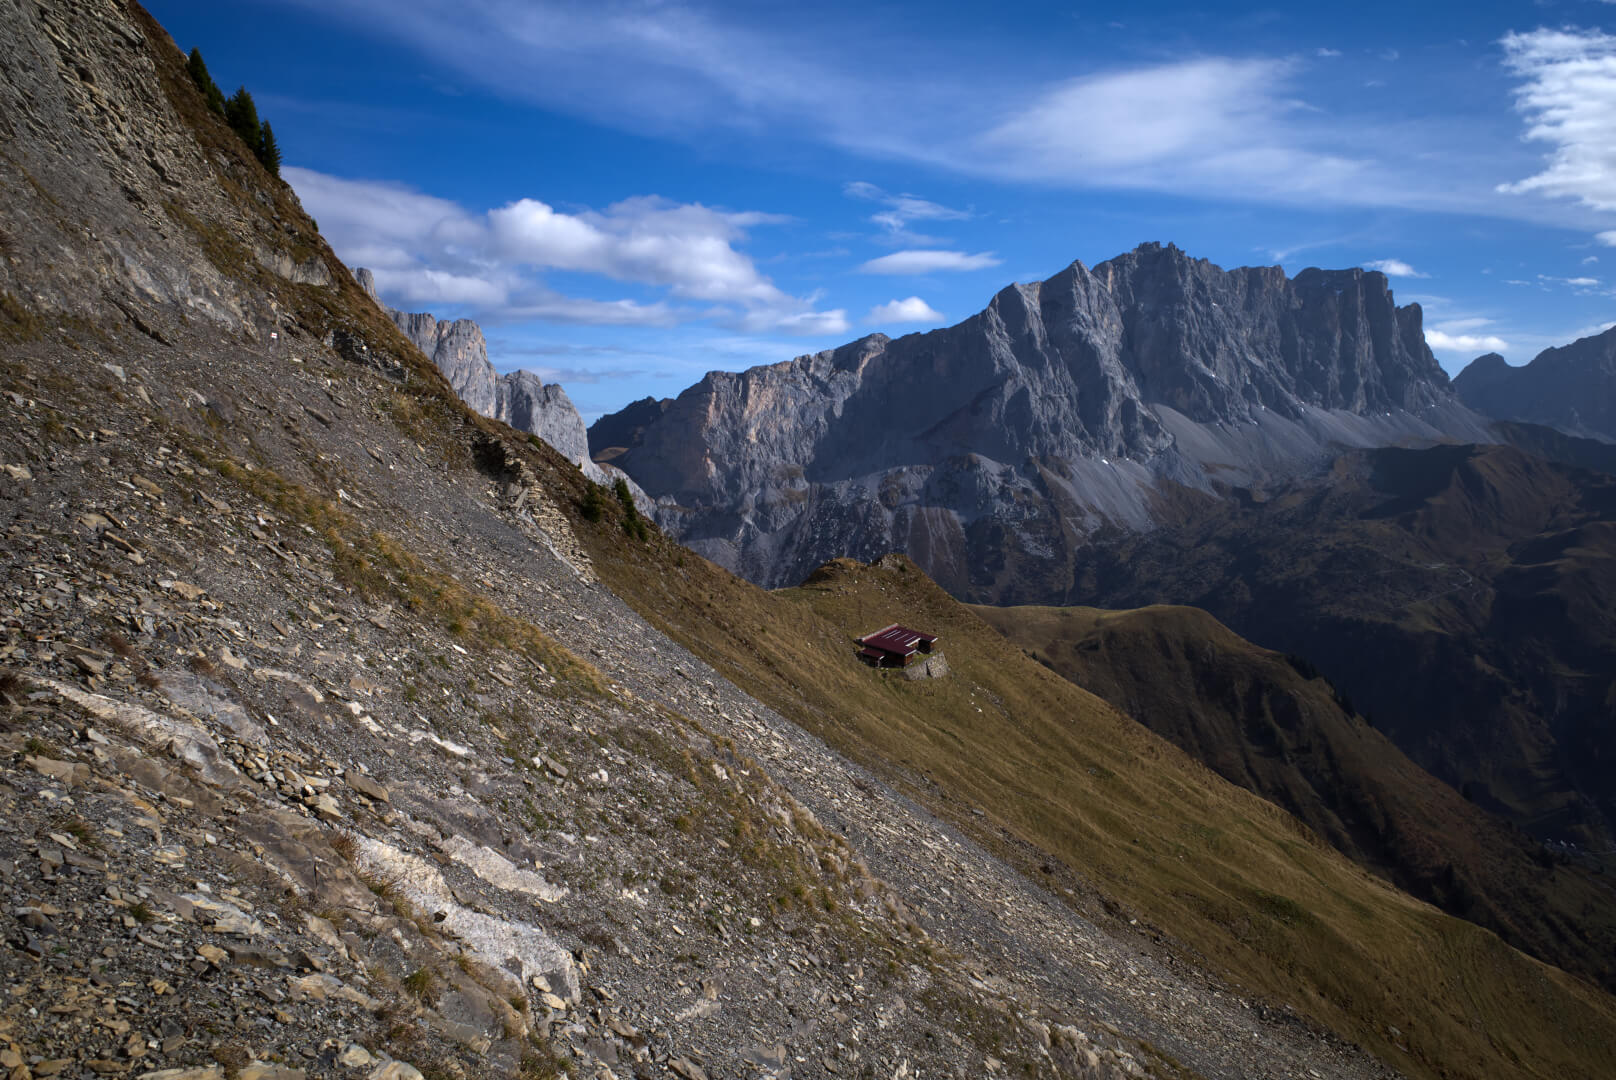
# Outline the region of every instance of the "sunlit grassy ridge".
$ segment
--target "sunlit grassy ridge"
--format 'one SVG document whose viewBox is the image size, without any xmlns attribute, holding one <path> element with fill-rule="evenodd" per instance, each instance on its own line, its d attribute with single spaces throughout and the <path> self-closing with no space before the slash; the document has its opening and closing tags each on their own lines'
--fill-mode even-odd
<svg viewBox="0 0 1616 1080">
<path fill-rule="evenodd" d="M 1597 989 L 1515 951 L 1489 932 L 1440 913 L 1349 862 L 1276 807 L 1228 783 L 1110 706 L 1032 661 L 902 558 L 869 567 L 846 561 L 829 564 L 799 588 L 767 593 L 658 538 L 650 546 L 625 543 L 620 529 L 580 524 L 606 581 L 642 614 L 749 691 L 1026 866 L 1026 851 L 997 830 L 1060 859 L 1100 891 L 1246 990 L 1289 1005 L 1414 1075 L 1454 1077 L 1597 1077 L 1616 1059 L 1616 1002 Z M 851 638 L 894 620 L 938 634 L 954 674 L 942 680 L 914 682 L 866 668 L 854 659 Z"/>
</svg>

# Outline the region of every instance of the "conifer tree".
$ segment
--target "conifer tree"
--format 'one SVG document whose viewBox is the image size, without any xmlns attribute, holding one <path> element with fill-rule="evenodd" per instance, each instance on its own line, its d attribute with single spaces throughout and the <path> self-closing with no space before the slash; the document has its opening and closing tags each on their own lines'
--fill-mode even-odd
<svg viewBox="0 0 1616 1080">
<path fill-rule="evenodd" d="M 207 69 L 199 48 L 193 47 L 188 57 L 187 70 L 198 90 L 206 93 L 207 89 L 213 82 Z"/>
<path fill-rule="evenodd" d="M 209 73 L 199 49 L 194 46 L 188 58 L 187 69 L 193 82 L 206 99 L 209 108 L 221 115 L 225 114 L 225 99 L 222 92 Z"/>
<path fill-rule="evenodd" d="M 260 133 L 260 141 L 256 152 L 258 158 L 265 168 L 274 176 L 278 178 L 280 174 L 281 156 L 269 121 L 265 121 L 261 124 Z"/>
<path fill-rule="evenodd" d="M 261 140 L 260 123 L 255 104 L 249 91 L 243 85 L 231 96 L 226 104 L 226 119 L 229 124 L 247 146 L 257 154 Z"/>
</svg>

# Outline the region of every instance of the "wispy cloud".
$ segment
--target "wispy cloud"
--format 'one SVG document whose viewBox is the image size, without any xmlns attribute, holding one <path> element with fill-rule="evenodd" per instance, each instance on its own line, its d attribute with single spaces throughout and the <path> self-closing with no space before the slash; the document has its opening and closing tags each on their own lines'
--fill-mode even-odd
<svg viewBox="0 0 1616 1080">
<path fill-rule="evenodd" d="M 1429 274 L 1418 271 L 1408 263 L 1402 260 L 1394 258 L 1375 260 L 1364 263 L 1364 268 L 1381 272 L 1389 277 L 1419 278 L 1429 278 Z"/>
<path fill-rule="evenodd" d="M 1257 197 L 1348 197 L 1355 186 L 1362 197 L 1376 198 L 1382 181 L 1372 183 L 1365 162 L 1337 151 L 1312 148 L 1295 118 L 1305 114 L 1287 84 L 1297 69 L 1293 61 L 1213 57 L 1081 77 L 1054 87 L 977 138 L 974 157 L 982 168 L 1016 178 Z"/>
<path fill-rule="evenodd" d="M 912 194 L 890 194 L 873 184 L 863 181 L 853 181 L 844 185 L 844 193 L 852 198 L 880 203 L 884 208 L 871 216 L 869 220 L 883 230 L 883 240 L 888 243 L 926 246 L 944 244 L 944 240 L 913 232 L 907 227 L 913 221 L 954 221 L 967 220 L 973 216 L 971 211 L 951 208 Z"/>
<path fill-rule="evenodd" d="M 859 269 L 865 273 L 896 275 L 967 271 L 982 269 L 999 265 L 1001 261 L 991 252 L 971 254 L 949 250 L 922 249 L 901 251 L 867 261 Z"/>
<path fill-rule="evenodd" d="M 895 300 L 873 307 L 865 321 L 874 324 L 893 324 L 897 323 L 939 325 L 947 319 L 918 296 L 912 296 L 901 300 Z"/>
<path fill-rule="evenodd" d="M 1079 78 L 1049 79 L 1047 64 L 960 67 L 930 62 L 942 45 L 917 34 L 900 49 L 851 31 L 846 14 L 773 6 L 766 17 L 741 6 L 606 0 L 281 0 L 404 42 L 435 67 L 499 95 L 626 130 L 692 142 L 712 133 L 769 141 L 787 139 L 825 144 L 873 159 L 923 164 L 964 176 L 1066 188 L 1140 190 L 1290 206 L 1381 206 L 1496 215 L 1562 223 L 1586 219 L 1579 207 L 1506 197 L 1494 188 L 1510 175 L 1511 146 L 1472 123 L 1455 125 L 1430 98 L 1411 97 L 1394 122 L 1339 86 L 1309 76 L 1349 63 L 1386 65 L 1396 50 L 1370 50 L 1343 61 L 1329 48 L 1303 48 L 1282 56 L 1204 54 L 1165 62 L 1087 61 Z M 874 223 L 909 247 L 944 245 L 912 227 L 962 212 L 919 198 L 873 190 L 876 197 L 914 201 L 882 208 Z M 1579 80 L 1554 60 L 1548 31 L 1510 37 L 1509 61 L 1531 86 Z M 1522 107 L 1543 115 L 1545 138 L 1580 138 L 1576 124 L 1523 96 Z M 1577 175 L 1569 165 L 1519 183 L 1549 193 Z M 1584 49 L 1603 48 L 1604 35 L 1571 33 Z M 1596 77 L 1579 81 L 1577 92 L 1595 93 Z"/>
<path fill-rule="evenodd" d="M 750 228 L 782 222 L 779 216 L 755 212 L 735 212 L 648 196 L 623 200 L 600 211 L 563 212 L 535 198 L 522 198 L 482 214 L 398 184 L 340 178 L 290 166 L 282 171 L 346 263 L 371 267 L 381 291 L 400 305 L 464 305 L 492 318 L 620 326 L 662 326 L 712 316 L 747 328 L 809 333 L 837 333 L 849 326 L 844 311 L 814 312 L 811 301 L 781 291 L 737 246 Z M 546 271 L 576 272 L 663 290 L 665 298 L 647 302 L 629 298 L 605 300 L 568 296 L 550 289 L 538 275 Z M 703 301 L 717 309 L 680 306 L 676 301 Z"/>
<path fill-rule="evenodd" d="M 1536 278 L 1544 287 L 1557 286 L 1563 286 L 1570 289 L 1580 295 L 1600 295 L 1605 291 L 1599 278 L 1584 275 L 1572 277 L 1567 277 L 1544 274 L 1539 273 Z"/>
<path fill-rule="evenodd" d="M 1524 139 L 1549 145 L 1546 167 L 1534 175 L 1498 188 L 1509 194 L 1537 193 L 1551 197 L 1572 199 L 1599 211 L 1616 210 L 1616 35 L 1567 28 L 1511 33 L 1502 40 L 1508 68 L 1523 80 L 1516 90 L 1516 108 L 1529 122 Z"/>
</svg>

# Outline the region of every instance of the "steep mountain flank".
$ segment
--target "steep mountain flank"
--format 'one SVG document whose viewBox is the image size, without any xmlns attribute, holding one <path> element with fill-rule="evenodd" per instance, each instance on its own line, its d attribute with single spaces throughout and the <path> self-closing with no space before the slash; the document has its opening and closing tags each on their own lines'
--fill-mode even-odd
<svg viewBox="0 0 1616 1080">
<path fill-rule="evenodd" d="M 1001 1068 L 1073 1077 L 1184 1074 L 1131 1033 L 1163 1025 L 1129 997 L 1199 995 L 1210 1011 L 1178 1029 L 1200 1074 L 1232 1076 L 1233 1024 L 1275 1071 L 1384 1076 L 1364 1053 L 1246 1013 L 1159 966 L 1142 977 L 1084 975 L 1113 994 L 1103 1013 L 1068 984 L 1050 993 L 991 973 L 1050 951 L 1023 930 L 1050 897 L 702 667 L 600 588 L 578 534 L 585 479 L 558 454 L 464 408 L 437 371 L 345 274 L 294 199 L 204 107 L 173 44 L 140 8 L 103 0 L 0 6 L 0 188 L 6 208 L 0 278 L 0 582 L 0 968 L 12 993 L 0 1018 L 0 1061 L 12 1076 L 222 1078 L 581 1076 L 937 1075 Z M 960 897 L 972 919 L 1016 919 L 992 956 L 962 941 L 940 950 L 911 913 L 933 882 L 912 851 L 947 843 L 983 898 Z M 1118 973 L 1130 968 L 1129 946 L 1062 914 L 1062 931 Z M 817 821 L 828 796 L 859 789 L 868 801 L 836 809 L 863 837 L 858 848 Z M 868 872 L 871 862 L 916 875 L 899 887 Z"/>
<path fill-rule="evenodd" d="M 1223 776 L 1288 810 L 1340 851 L 1412 893 L 1499 933 L 1520 948 L 1610 986 L 1616 981 L 1616 895 L 1608 885 L 1477 807 L 1408 759 L 1392 742 L 1351 712 L 1351 704 L 1303 661 L 1253 646 L 1198 609 L 1162 606 L 1115 613 L 1092 608 L 974 607 L 976 613 L 1053 670 L 1135 717 Z"/>
<path fill-rule="evenodd" d="M 831 351 L 737 374 L 711 373 L 656 416 L 598 423 L 638 434 L 616 461 L 661 503 L 660 522 L 691 547 L 756 581 L 772 585 L 796 580 L 827 557 L 903 550 L 955 594 L 997 601 L 1043 595 L 1069 582 L 1073 549 L 1105 526 L 1136 530 L 1173 517 L 1170 490 L 1258 485 L 1316 470 L 1337 445 L 1366 446 L 1460 436 L 1489 439 L 1484 423 L 1458 403 L 1423 340 L 1418 306 L 1396 307 L 1384 276 L 1373 272 L 1308 270 L 1289 280 L 1278 268 L 1222 269 L 1152 243 L 1091 270 L 1077 262 L 1045 282 L 1007 287 L 981 313 L 956 326 L 894 340 L 878 334 Z"/>
<path fill-rule="evenodd" d="M 1605 765 L 1616 751 L 1610 710 L 1616 684 L 1616 478 L 1543 461 L 1508 447 L 1445 446 L 1421 450 L 1389 449 L 1348 454 L 1338 462 L 1328 483 L 1210 506 L 1186 525 L 1090 547 L 1069 601 L 1122 608 L 1165 602 L 1200 606 L 1255 643 L 1308 657 L 1412 759 L 1486 809 L 1503 813 L 1539 838 L 1573 841 L 1598 852 L 1610 848 L 1616 796 Z"/>
<path fill-rule="evenodd" d="M 1471 362 L 1453 381 L 1453 389 L 1467 405 L 1479 412 L 1499 419 L 1547 425 L 1572 435 L 1616 442 L 1616 326 L 1599 335 L 1583 338 L 1565 346 L 1546 349 L 1523 367 L 1512 367 L 1497 353 L 1484 355 Z"/>
<path fill-rule="evenodd" d="M 0 899 L 0 1061 L 14 1078 L 130 1075 L 145 1080 L 534 1077 L 970 1076 L 1321 1077 L 1600 1077 L 1616 1052 L 1616 1005 L 1608 995 L 1364 874 L 1271 805 L 1222 781 L 1122 714 L 1029 661 L 906 564 L 830 567 L 799 591 L 770 597 L 649 530 L 550 447 L 473 411 L 340 266 L 287 189 L 204 106 L 173 43 L 140 8 L 110 0 L 0 5 L 0 195 L 6 208 L 0 302 Z M 880 617 L 913 620 L 943 633 L 955 674 L 927 682 L 887 680 L 853 660 L 848 636 Z M 722 667 L 711 667 L 657 627 L 674 629 Z"/>
</svg>

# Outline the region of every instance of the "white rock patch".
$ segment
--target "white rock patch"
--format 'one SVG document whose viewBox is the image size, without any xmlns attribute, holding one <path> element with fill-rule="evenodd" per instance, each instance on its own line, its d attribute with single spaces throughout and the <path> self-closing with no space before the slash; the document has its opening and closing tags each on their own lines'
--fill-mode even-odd
<svg viewBox="0 0 1616 1080">
<path fill-rule="evenodd" d="M 498 918 L 471 910 L 459 904 L 439 871 L 421 858 L 368 837 L 360 837 L 357 863 L 363 871 L 394 883 L 401 895 L 417 908 L 435 918 L 441 913 L 441 926 L 463 942 L 489 969 L 517 974 L 524 987 L 535 977 L 542 977 L 570 1002 L 577 1003 L 580 994 L 579 975 L 572 956 L 541 928 L 529 923 Z"/>
</svg>

